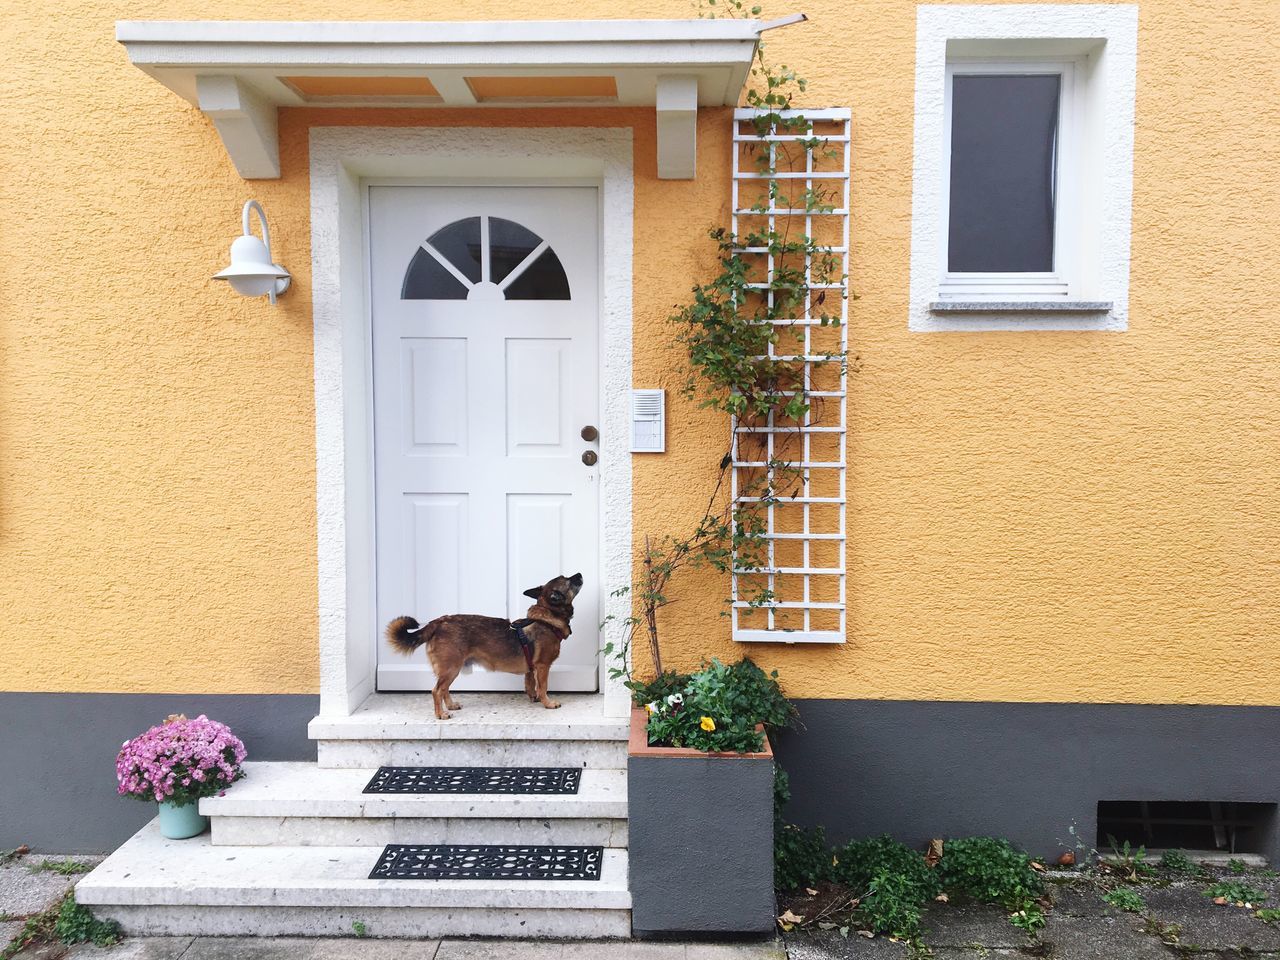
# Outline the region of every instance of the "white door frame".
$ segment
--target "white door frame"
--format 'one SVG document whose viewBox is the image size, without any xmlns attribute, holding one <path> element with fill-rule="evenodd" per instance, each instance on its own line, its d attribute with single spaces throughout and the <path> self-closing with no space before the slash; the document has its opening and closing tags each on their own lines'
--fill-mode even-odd
<svg viewBox="0 0 1280 960">
<path fill-rule="evenodd" d="M 317 539 L 321 716 L 349 716 L 374 690 L 378 630 L 374 610 L 374 537 L 371 323 L 368 305 L 363 184 L 367 179 L 406 178 L 419 182 L 594 183 L 600 187 L 600 511 L 602 615 L 616 617 L 601 635 L 601 644 L 620 639 L 618 622 L 629 614 L 629 599 L 612 595 L 631 581 L 631 455 L 629 451 L 629 402 L 632 380 L 632 302 L 633 192 L 632 137 L 630 128 L 439 128 L 313 127 L 310 134 L 310 162 L 317 469 Z M 628 691 L 609 676 L 604 654 L 600 656 L 600 686 L 608 713 L 625 717 L 629 704 Z"/>
</svg>

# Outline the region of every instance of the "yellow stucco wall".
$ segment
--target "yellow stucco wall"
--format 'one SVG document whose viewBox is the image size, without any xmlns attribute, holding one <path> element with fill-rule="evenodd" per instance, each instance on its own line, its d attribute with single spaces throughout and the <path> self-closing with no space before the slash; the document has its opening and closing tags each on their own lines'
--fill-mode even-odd
<svg viewBox="0 0 1280 960">
<path fill-rule="evenodd" d="M 914 4 L 905 0 L 816 0 L 802 5 L 812 22 L 775 34 L 770 51 L 811 77 L 810 103 L 854 108 L 852 345 L 863 365 L 851 382 L 849 643 L 835 648 L 749 648 L 797 696 L 913 699 L 1277 703 L 1276 596 L 1280 594 L 1280 328 L 1274 303 L 1280 280 L 1277 65 L 1280 6 L 1270 0 L 1145 0 L 1141 6 L 1130 328 L 1127 333 L 908 334 L 906 321 L 913 123 Z M 477 122 L 477 116 L 409 111 L 282 111 L 282 180 L 247 184 L 236 176 L 208 120 L 131 66 L 112 36 L 115 19 L 203 19 L 210 11 L 199 3 L 73 0 L 48 7 L 9 3 L 0 30 L 10 68 L 0 90 L 0 222 L 6 254 L 0 274 L 0 690 L 310 692 L 318 687 L 307 139 L 309 124 Z M 697 183 L 655 180 L 650 113 L 586 111 L 478 114 L 483 123 L 631 124 L 636 132 L 635 385 L 672 387 L 675 355 L 660 321 L 696 277 L 672 266 L 709 260 L 704 228 L 727 217 L 727 121 L 723 112 L 703 112 Z M 704 451 L 722 440 L 723 422 L 673 402 L 666 455 L 635 458 L 636 535 L 680 530 L 696 513 L 709 470 Z M 275 311 L 211 283 L 249 195 L 266 203 L 280 260 L 293 269 L 298 285 Z M 664 617 L 669 661 L 690 666 L 703 654 L 737 657 L 718 609 L 723 584 L 687 579 Z M 269 12 L 296 19 L 417 19 L 426 10 L 417 0 L 297 0 Z M 691 16 L 685 0 L 639 6 L 546 0 L 537 16 Z M 447 11 L 452 20 L 523 15 L 491 0 L 462 0 Z M 227 20 L 262 17 L 262 5 L 231 0 L 216 9 Z"/>
</svg>

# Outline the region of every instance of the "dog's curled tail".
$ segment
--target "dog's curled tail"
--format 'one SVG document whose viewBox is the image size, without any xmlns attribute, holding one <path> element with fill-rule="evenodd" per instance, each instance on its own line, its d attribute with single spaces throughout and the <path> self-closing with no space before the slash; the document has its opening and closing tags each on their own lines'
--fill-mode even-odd
<svg viewBox="0 0 1280 960">
<path fill-rule="evenodd" d="M 402 616 L 391 621 L 386 628 L 386 637 L 399 652 L 406 654 L 410 654 L 429 639 L 426 627 L 419 625 L 414 618 L 407 616 Z"/>
</svg>

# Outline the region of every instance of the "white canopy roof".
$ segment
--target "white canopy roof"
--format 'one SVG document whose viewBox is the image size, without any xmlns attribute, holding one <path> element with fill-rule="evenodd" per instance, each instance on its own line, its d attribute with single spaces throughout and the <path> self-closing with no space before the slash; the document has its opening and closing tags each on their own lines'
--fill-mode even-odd
<svg viewBox="0 0 1280 960">
<path fill-rule="evenodd" d="M 798 15 L 778 21 L 720 19 L 448 22 L 120 21 L 115 34 L 136 66 L 211 116 L 239 172 L 246 178 L 279 177 L 275 110 L 280 106 L 544 107 L 566 105 L 655 106 L 659 117 L 659 176 L 692 177 L 697 106 L 736 106 L 763 30 L 804 19 Z"/>
</svg>

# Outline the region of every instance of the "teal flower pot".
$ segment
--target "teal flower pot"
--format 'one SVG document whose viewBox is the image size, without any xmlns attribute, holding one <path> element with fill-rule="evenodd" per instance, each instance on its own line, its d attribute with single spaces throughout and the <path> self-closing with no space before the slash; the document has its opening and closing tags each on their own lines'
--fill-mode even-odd
<svg viewBox="0 0 1280 960">
<path fill-rule="evenodd" d="M 169 839 L 187 839 L 201 834 L 208 828 L 209 818 L 198 813 L 198 802 L 177 806 L 169 802 L 159 802 L 159 825 L 162 836 Z"/>
</svg>

